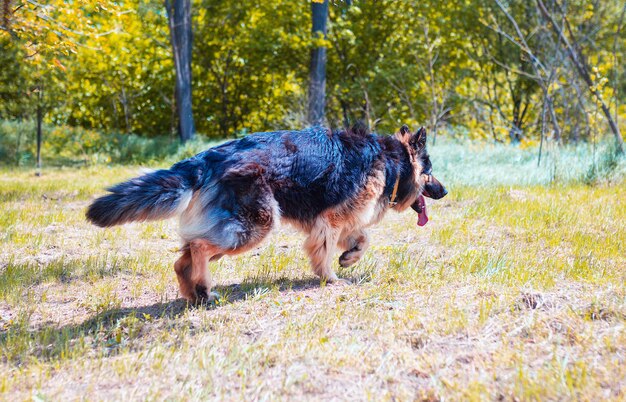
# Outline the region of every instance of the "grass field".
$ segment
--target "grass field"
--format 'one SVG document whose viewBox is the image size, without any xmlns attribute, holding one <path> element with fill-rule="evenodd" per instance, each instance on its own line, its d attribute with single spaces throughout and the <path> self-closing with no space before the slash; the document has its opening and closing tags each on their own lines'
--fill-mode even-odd
<svg viewBox="0 0 626 402">
<path fill-rule="evenodd" d="M 0 172 L 0 400 L 134 399 L 237 399 L 514 400 L 624 400 L 626 396 L 626 181 L 614 175 L 593 185 L 579 184 L 588 167 L 573 152 L 561 159 L 546 159 L 546 166 L 537 169 L 533 153 L 506 149 L 469 149 L 445 145 L 432 151 L 439 177 L 451 190 L 446 199 L 428 204 L 432 221 L 423 228 L 417 227 L 415 213 L 389 214 L 381 224 L 371 229 L 372 246 L 358 265 L 338 272 L 354 282 L 347 286 L 326 286 L 315 279 L 300 248 L 304 237 L 285 226 L 261 247 L 237 258 L 225 258 L 211 266 L 221 298 L 212 307 L 189 307 L 179 297 L 172 267 L 179 246 L 175 221 L 135 224 L 105 230 L 92 227 L 84 219 L 85 207 L 105 186 L 137 174 L 137 167 L 95 167 L 45 170 L 41 178 L 26 170 Z"/>
</svg>

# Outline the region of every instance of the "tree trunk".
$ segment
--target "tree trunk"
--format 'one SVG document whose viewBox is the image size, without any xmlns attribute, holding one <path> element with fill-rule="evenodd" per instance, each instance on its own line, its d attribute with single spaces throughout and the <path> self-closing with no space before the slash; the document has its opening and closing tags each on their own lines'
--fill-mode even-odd
<svg viewBox="0 0 626 402">
<path fill-rule="evenodd" d="M 176 106 L 179 120 L 178 125 L 179 134 L 180 138 L 183 143 L 195 136 L 195 129 L 192 111 L 191 70 L 192 46 L 191 5 L 191 0 L 165 0 L 165 7 L 167 12 L 176 74 Z"/>
<path fill-rule="evenodd" d="M 124 86 L 122 84 L 121 91 L 121 97 L 120 97 L 123 108 L 125 122 L 126 134 L 130 134 L 131 130 L 130 123 L 130 116 L 129 109 L 128 100 L 126 95 Z"/>
<path fill-rule="evenodd" d="M 545 128 L 546 110 L 548 101 L 547 96 L 548 98 L 548 88 L 544 89 L 544 94 L 542 106 L 541 120 L 540 143 L 538 154 L 538 158 L 537 167 L 540 167 L 541 160 L 544 140 L 545 134 Z"/>
<path fill-rule="evenodd" d="M 556 113 L 555 113 L 553 100 L 551 96 L 547 93 L 546 94 L 547 100 L 547 104 L 548 108 L 551 118 L 552 125 L 554 130 L 554 140 L 558 142 L 561 140 L 561 129 L 557 119 Z M 548 91 L 548 89 L 545 90 Z"/>
<path fill-rule="evenodd" d="M 350 125 L 350 121 L 349 114 L 348 109 L 349 111 L 349 107 L 346 101 L 340 98 L 339 102 L 341 106 L 342 110 L 343 120 L 343 125 L 345 129 L 348 129 Z"/>
<path fill-rule="evenodd" d="M 310 76 L 309 91 L 308 118 L 310 125 L 322 124 L 324 119 L 325 99 L 326 64 L 327 56 L 325 47 L 315 47 L 311 52 Z M 312 32 L 314 36 L 321 34 L 326 38 L 327 30 L 328 8 L 328 0 L 324 0 L 323 3 L 311 2 L 312 12 Z"/>
<path fill-rule="evenodd" d="M 521 105 L 522 99 L 514 95 L 512 96 L 513 102 L 513 118 L 511 123 L 511 127 L 509 132 L 510 142 L 513 144 L 517 144 L 521 141 L 522 135 L 522 131 L 521 124 L 522 124 L 520 116 Z"/>
<path fill-rule="evenodd" d="M 36 175 L 39 176 L 41 175 L 41 169 L 42 165 L 41 160 L 42 133 L 43 107 L 43 86 L 41 83 L 38 89 L 38 99 L 36 115 L 37 124 L 36 131 L 37 138 L 36 141 Z"/>
<path fill-rule="evenodd" d="M 16 166 L 20 167 L 19 166 L 20 162 L 20 151 L 22 135 L 23 131 L 22 130 L 18 130 L 18 134 L 17 138 L 15 156 Z"/>
</svg>

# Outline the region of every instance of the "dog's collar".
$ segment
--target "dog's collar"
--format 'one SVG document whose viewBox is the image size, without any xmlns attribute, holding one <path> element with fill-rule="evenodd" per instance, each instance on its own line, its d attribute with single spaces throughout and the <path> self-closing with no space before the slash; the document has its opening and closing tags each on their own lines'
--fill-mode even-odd
<svg viewBox="0 0 626 402">
<path fill-rule="evenodd" d="M 389 207 L 392 208 L 398 203 L 394 200 L 396 200 L 397 192 L 399 185 L 400 175 L 398 174 L 394 185 L 392 193 L 390 199 L 389 203 Z"/>
</svg>

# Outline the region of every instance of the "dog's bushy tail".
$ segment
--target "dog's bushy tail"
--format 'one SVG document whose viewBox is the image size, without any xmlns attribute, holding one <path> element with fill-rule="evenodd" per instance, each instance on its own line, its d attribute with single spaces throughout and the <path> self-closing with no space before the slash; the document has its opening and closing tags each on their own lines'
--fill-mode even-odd
<svg viewBox="0 0 626 402">
<path fill-rule="evenodd" d="M 179 169 L 175 166 L 169 170 L 158 170 L 116 185 L 107 190 L 111 193 L 95 200 L 89 207 L 86 213 L 87 220 L 100 227 L 108 227 L 134 221 L 165 219 L 184 211 L 187 207 L 192 197 L 194 182 L 190 176 L 194 176 L 191 172 Z"/>
</svg>

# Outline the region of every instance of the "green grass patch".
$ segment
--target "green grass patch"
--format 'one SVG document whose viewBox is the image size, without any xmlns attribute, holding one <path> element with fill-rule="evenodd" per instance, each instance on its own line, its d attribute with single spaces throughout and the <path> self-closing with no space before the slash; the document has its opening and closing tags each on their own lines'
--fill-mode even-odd
<svg viewBox="0 0 626 402">
<path fill-rule="evenodd" d="M 352 279 L 353 284 L 341 287 L 320 283 L 311 272 L 301 246 L 304 236 L 282 227 L 264 245 L 241 256 L 222 259 L 210 266 L 219 300 L 210 306 L 192 307 L 181 301 L 172 267 L 178 255 L 177 221 L 171 220 L 104 229 L 91 226 L 84 219 L 85 207 L 107 186 L 136 174 L 139 168 L 98 164 L 86 167 L 45 169 L 39 178 L 26 168 L 0 170 L 0 357 L 0 399 L 188 399 L 269 399 L 278 394 L 287 398 L 479 400 L 486 399 L 623 399 L 626 369 L 620 357 L 626 353 L 626 270 L 626 183 L 616 175 L 587 184 L 575 179 L 584 168 L 567 179 L 553 180 L 534 165 L 534 156 L 511 163 L 507 156 L 528 151 L 492 147 L 462 150 L 463 144 L 444 143 L 433 150 L 436 174 L 451 190 L 446 198 L 428 203 L 431 220 L 424 228 L 417 227 L 414 212 L 389 213 L 380 225 L 370 229 L 371 245 L 364 257 L 351 268 L 336 268 L 339 276 Z M 457 165 L 445 164 L 447 151 L 461 155 Z M 486 173 L 489 157 L 502 173 Z M 517 166 L 521 169 L 509 180 L 503 177 Z"/>
</svg>

